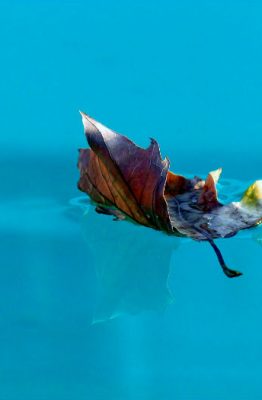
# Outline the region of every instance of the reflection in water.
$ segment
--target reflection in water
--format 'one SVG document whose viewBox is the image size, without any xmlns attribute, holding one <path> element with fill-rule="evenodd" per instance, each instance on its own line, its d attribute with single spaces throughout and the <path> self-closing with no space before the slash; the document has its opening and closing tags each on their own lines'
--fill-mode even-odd
<svg viewBox="0 0 262 400">
<path fill-rule="evenodd" d="M 181 239 L 175 237 L 171 237 L 156 231 L 124 221 L 113 221 L 112 217 L 96 213 L 92 205 L 87 211 L 88 197 L 80 196 L 70 200 L 70 207 L 67 211 L 67 217 L 79 220 L 79 210 L 81 217 L 83 234 L 89 251 L 93 257 L 92 262 L 96 272 L 99 288 L 99 295 L 97 307 L 93 322 L 105 321 L 122 314 L 135 314 L 145 310 L 154 310 L 159 311 L 164 310 L 166 306 L 172 302 L 172 297 L 167 284 L 172 253 Z M 220 199 L 225 203 L 241 198 L 244 188 L 249 184 L 232 180 L 222 180 L 219 186 Z M 239 239 L 251 238 L 262 245 L 262 227 L 242 232 L 238 235 Z"/>
<path fill-rule="evenodd" d="M 166 306 L 172 302 L 172 297 L 167 284 L 170 263 L 172 252 L 177 246 L 178 240 L 155 231 L 123 221 L 113 221 L 111 217 L 97 214 L 91 206 L 89 211 L 84 214 L 82 222 L 83 232 L 87 244 L 93 256 L 93 263 L 95 267 L 100 291 L 97 308 L 94 318 L 94 322 L 104 321 L 115 317 L 121 314 L 135 314 L 145 310 L 154 310 L 159 311 L 164 310 Z"/>
</svg>

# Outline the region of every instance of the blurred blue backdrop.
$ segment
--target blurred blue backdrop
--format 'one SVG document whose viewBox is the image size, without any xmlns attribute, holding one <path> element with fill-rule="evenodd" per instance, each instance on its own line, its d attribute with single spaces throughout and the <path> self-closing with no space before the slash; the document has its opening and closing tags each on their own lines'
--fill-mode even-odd
<svg viewBox="0 0 262 400">
<path fill-rule="evenodd" d="M 78 112 L 79 108 L 143 146 L 148 145 L 148 137 L 157 138 L 163 155 L 169 155 L 172 169 L 178 173 L 203 174 L 222 165 L 224 170 L 221 188 L 237 199 L 249 181 L 261 178 L 262 86 L 262 4 L 257 1 L 192 0 L 72 1 L 2 1 L 0 2 L 1 72 L 1 113 L 0 160 L 1 187 L 0 352 L 0 398 L 4 400 L 66 399 L 160 400 L 261 399 L 262 338 L 262 305 L 261 234 L 259 229 L 219 243 L 230 266 L 244 272 L 243 278 L 232 281 L 223 276 L 208 245 L 183 240 L 171 239 L 153 231 L 113 222 L 110 218 L 96 215 L 85 204 L 85 198 L 76 189 L 78 174 L 76 167 L 77 149 L 86 145 Z"/>
</svg>

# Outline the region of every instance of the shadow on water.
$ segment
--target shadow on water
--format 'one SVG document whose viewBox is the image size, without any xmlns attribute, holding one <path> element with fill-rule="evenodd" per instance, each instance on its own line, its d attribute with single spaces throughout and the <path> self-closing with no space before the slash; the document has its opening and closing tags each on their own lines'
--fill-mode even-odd
<svg viewBox="0 0 262 400">
<path fill-rule="evenodd" d="M 84 213 L 82 220 L 82 230 L 86 244 L 93 257 L 93 262 L 97 277 L 99 289 L 99 294 L 93 323 L 109 320 L 122 314 L 136 314 L 145 310 L 163 311 L 172 301 L 172 295 L 168 287 L 168 279 L 170 263 L 173 251 L 178 245 L 178 239 L 169 237 L 152 230 L 123 221 L 113 221 L 110 216 L 98 215 L 91 206 L 88 211 Z"/>
</svg>

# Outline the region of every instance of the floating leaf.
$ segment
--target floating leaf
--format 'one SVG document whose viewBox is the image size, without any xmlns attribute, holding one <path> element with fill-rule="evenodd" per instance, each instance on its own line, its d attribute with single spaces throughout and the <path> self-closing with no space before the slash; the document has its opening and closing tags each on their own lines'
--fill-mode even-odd
<svg viewBox="0 0 262 400">
<path fill-rule="evenodd" d="M 140 148 L 127 138 L 106 127 L 85 114 L 81 113 L 86 137 L 91 149 L 80 149 L 78 165 L 80 172 L 79 189 L 87 193 L 95 203 L 97 212 L 112 215 L 118 220 L 127 218 L 139 224 L 163 231 L 170 235 L 185 236 L 200 241 L 208 241 L 214 249 L 223 270 L 228 277 L 240 276 L 240 272 L 232 270 L 227 267 L 219 250 L 213 239 L 233 237 L 239 230 L 256 226 L 262 222 L 262 181 L 257 181 L 248 188 L 240 202 L 234 202 L 224 205 L 218 200 L 216 185 L 221 173 L 221 169 L 210 172 L 205 180 L 198 177 L 189 179 L 169 171 L 169 160 L 161 157 L 159 146 L 155 140 L 151 138 L 151 145 L 146 149 Z"/>
</svg>

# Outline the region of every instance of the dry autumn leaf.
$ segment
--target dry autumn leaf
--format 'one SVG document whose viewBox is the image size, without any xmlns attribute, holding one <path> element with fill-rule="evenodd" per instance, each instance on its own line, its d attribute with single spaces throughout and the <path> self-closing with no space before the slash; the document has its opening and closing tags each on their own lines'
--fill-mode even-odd
<svg viewBox="0 0 262 400">
<path fill-rule="evenodd" d="M 153 138 L 149 147 L 145 149 L 139 147 L 126 137 L 115 132 L 81 112 L 85 133 L 90 149 L 80 149 L 78 165 L 80 172 L 79 189 L 89 195 L 96 205 L 96 212 L 112 215 L 118 220 L 127 218 L 148 227 L 163 231 L 169 235 L 184 236 L 199 241 L 208 241 L 214 249 L 220 264 L 225 274 L 229 277 L 235 277 L 242 274 L 237 271 L 229 269 L 226 265 L 220 251 L 214 242 L 214 239 L 232 237 L 240 230 L 256 226 L 262 222 L 262 181 L 257 181 L 246 190 L 241 201 L 223 205 L 219 201 L 217 195 L 216 184 L 221 173 L 221 169 L 209 173 L 205 181 L 198 177 L 189 179 L 169 171 L 170 160 L 161 158 L 158 144 Z"/>
</svg>

